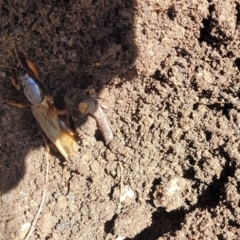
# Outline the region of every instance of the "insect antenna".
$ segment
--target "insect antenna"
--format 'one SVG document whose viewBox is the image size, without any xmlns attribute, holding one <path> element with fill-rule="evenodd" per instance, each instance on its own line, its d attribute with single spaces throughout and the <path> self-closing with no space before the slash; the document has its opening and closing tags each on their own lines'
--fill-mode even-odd
<svg viewBox="0 0 240 240">
<path fill-rule="evenodd" d="M 12 53 L 12 52 L 8 49 L 6 50 L 11 57 L 13 61 L 14 64 L 15 61 L 14 57 Z"/>
<path fill-rule="evenodd" d="M 0 48 L 1 51 L 5 51 L 8 52 L 8 53 L 11 57 L 13 61 L 14 62 L 15 62 L 14 59 L 14 57 L 12 53 L 9 49 Z"/>
<path fill-rule="evenodd" d="M 17 68 L 5 65 L 0 65 L 0 68 L 8 68 L 12 69 L 17 70 Z"/>
<path fill-rule="evenodd" d="M 17 53 L 15 45 L 13 46 L 14 50 L 17 60 L 21 67 L 23 67 L 21 61 L 20 62 L 19 57 Z"/>
</svg>

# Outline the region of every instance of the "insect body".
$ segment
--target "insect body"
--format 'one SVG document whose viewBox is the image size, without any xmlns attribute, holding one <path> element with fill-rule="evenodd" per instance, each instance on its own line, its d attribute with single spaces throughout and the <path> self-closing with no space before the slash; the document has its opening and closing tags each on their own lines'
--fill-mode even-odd
<svg viewBox="0 0 240 240">
<path fill-rule="evenodd" d="M 39 124 L 46 135 L 57 148 L 66 160 L 70 155 L 73 155 L 76 147 L 76 142 L 75 138 L 74 131 L 70 126 L 69 121 L 69 115 L 67 110 L 59 110 L 54 106 L 53 97 L 45 95 L 43 85 L 39 78 L 38 72 L 34 64 L 23 56 L 18 58 L 18 63 L 14 73 L 14 77 L 12 80 L 13 85 L 19 90 L 23 87 L 24 94 L 30 103 L 31 105 L 32 112 L 36 119 Z"/>
<path fill-rule="evenodd" d="M 33 106 L 39 104 L 43 101 L 44 97 L 44 92 L 42 83 L 40 82 L 38 74 L 36 69 L 33 63 L 29 66 L 33 67 L 34 66 L 34 71 L 28 66 L 29 60 L 27 61 L 22 57 L 20 62 L 19 62 L 14 74 L 14 78 L 13 78 L 12 82 L 15 87 L 20 90 L 22 85 L 24 93 L 28 100 Z"/>
</svg>

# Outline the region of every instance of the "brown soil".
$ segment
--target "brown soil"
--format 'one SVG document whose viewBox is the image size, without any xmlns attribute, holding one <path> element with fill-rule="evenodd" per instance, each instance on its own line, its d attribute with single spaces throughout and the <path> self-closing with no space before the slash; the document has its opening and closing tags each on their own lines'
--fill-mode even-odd
<svg viewBox="0 0 240 240">
<path fill-rule="evenodd" d="M 54 97 L 63 96 L 72 114 L 76 128 L 83 133 L 77 156 L 66 162 L 59 153 L 51 151 L 49 178 L 44 205 L 30 239 L 119 239 L 240 239 L 240 100 L 240 39 L 240 1 L 200 0 L 187 1 L 153 0 L 142 1 L 118 0 L 74 0 L 10 1 L 2 0 L 0 4 L 0 39 L 1 43 L 0 64 L 12 65 L 12 61 L 5 49 L 14 40 L 18 51 L 24 52 L 37 66 L 45 86 Z M 9 70 L 0 69 L 0 193 L 0 239 L 23 239 L 30 227 L 39 208 L 45 184 L 46 164 L 44 142 L 30 108 L 20 109 L 8 106 L 2 101 L 6 99 L 25 100 L 24 96 L 11 86 Z M 80 116 L 76 106 L 90 88 L 96 89 L 114 134 L 114 140 L 106 146 L 93 118 Z"/>
</svg>

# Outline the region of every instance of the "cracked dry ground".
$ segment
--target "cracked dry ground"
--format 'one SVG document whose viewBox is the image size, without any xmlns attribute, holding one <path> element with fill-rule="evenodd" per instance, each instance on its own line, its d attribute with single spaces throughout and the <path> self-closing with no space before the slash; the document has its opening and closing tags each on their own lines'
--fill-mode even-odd
<svg viewBox="0 0 240 240">
<path fill-rule="evenodd" d="M 240 239 L 240 181 L 240 113 L 240 85 L 239 81 L 240 59 L 240 1 L 196 0 L 189 1 L 137 0 L 81 0 L 8 1 L 2 0 L 0 4 L 0 18 L 1 64 L 12 65 L 12 61 L 5 50 L 13 39 L 18 50 L 24 52 L 37 66 L 44 84 L 54 97 L 63 96 L 72 115 L 76 128 L 82 132 L 82 140 L 79 144 L 79 150 L 75 158 L 65 162 L 58 152 L 51 151 L 49 178 L 44 205 L 30 239 L 147 239 Z M 44 188 L 46 165 L 44 143 L 37 124 L 29 108 L 17 109 L 4 104 L 4 99 L 25 100 L 22 94 L 12 87 L 10 81 L 11 71 L 0 68 L 0 190 L 1 194 L 0 217 L 0 239 L 23 239 L 29 229 L 38 210 Z M 109 146 L 105 145 L 94 120 L 90 117 L 81 117 L 77 109 L 78 102 L 90 88 L 95 88 L 113 131 L 114 139 Z"/>
</svg>

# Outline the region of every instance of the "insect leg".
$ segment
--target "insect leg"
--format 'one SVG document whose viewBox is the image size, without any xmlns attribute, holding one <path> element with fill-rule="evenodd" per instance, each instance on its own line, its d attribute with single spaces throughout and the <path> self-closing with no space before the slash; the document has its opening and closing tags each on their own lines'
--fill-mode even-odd
<svg viewBox="0 0 240 240">
<path fill-rule="evenodd" d="M 11 106 L 17 107 L 20 108 L 25 108 L 30 106 L 30 104 L 28 103 L 18 103 L 14 101 L 10 100 L 5 100 L 4 102 Z"/>
</svg>

